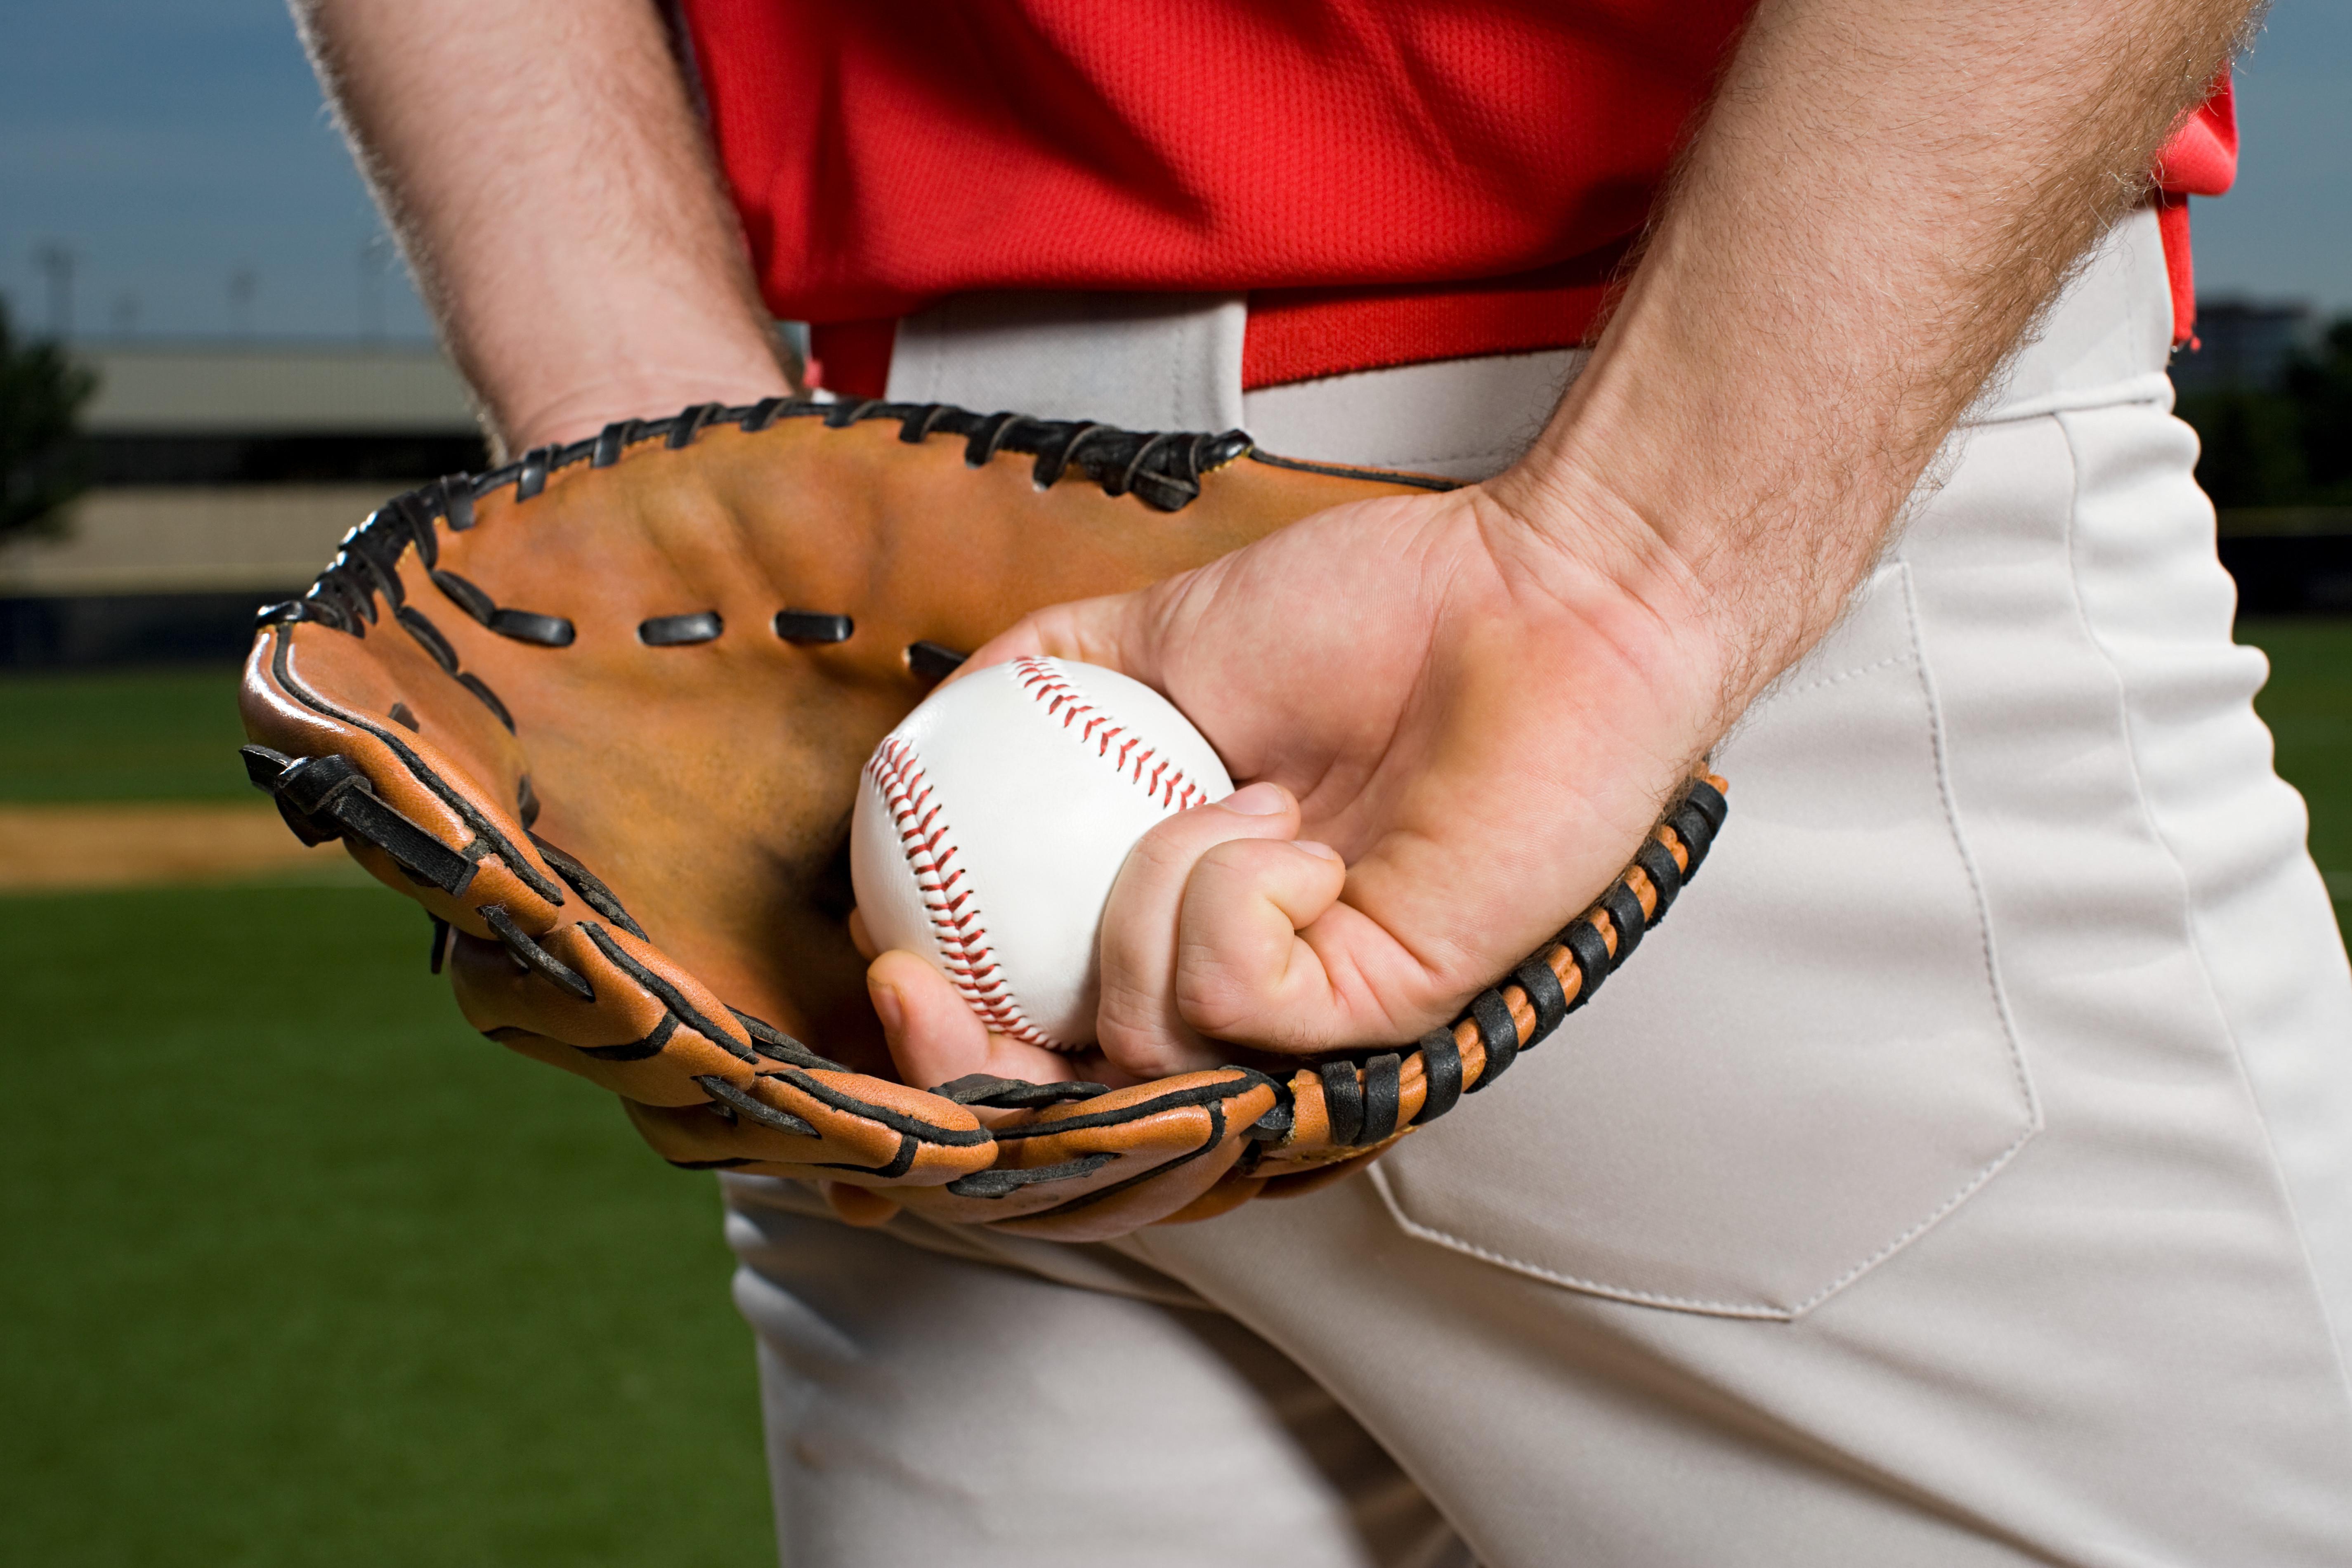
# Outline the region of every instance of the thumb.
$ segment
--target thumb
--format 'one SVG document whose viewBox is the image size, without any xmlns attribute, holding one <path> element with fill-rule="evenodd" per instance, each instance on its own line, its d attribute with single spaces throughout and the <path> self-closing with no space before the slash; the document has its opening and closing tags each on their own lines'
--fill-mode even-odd
<svg viewBox="0 0 2352 1568">
<path fill-rule="evenodd" d="M 1153 622 L 1149 603 L 1151 590 L 1062 603 L 1037 610 L 975 650 L 950 679 L 1022 657 L 1055 657 L 1109 668 L 1160 689 L 1158 638 L 1150 634 Z"/>
</svg>

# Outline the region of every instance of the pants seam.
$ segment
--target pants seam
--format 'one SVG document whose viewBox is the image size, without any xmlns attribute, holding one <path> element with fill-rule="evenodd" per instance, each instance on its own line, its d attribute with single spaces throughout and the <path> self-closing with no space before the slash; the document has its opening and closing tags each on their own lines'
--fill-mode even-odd
<svg viewBox="0 0 2352 1568">
<path fill-rule="evenodd" d="M 2200 984 L 2228 1047 L 2233 1076 L 2254 1113 L 2271 1180 L 2284 1206 L 2305 1281 L 2323 1320 L 2333 1329 L 2333 1313 L 2311 1254 L 2302 1215 L 2276 1150 L 2270 1123 L 2246 1067 L 2242 1043 L 2215 981 L 2212 963 L 2196 917 L 2189 871 L 2159 820 L 2142 771 L 2138 730 L 2132 720 L 2129 682 L 2084 598 L 2079 520 L 2082 493 L 2083 461 L 2071 409 L 2049 413 L 2064 444 L 2072 476 L 2065 526 L 2067 580 L 2076 622 L 2111 682 L 2115 716 L 2137 821 L 2163 857 L 2172 881 L 2179 923 Z M 2342 1392 L 2352 1400 L 2352 1367 L 2346 1366 L 2338 1332 L 2326 1335 Z"/>
</svg>

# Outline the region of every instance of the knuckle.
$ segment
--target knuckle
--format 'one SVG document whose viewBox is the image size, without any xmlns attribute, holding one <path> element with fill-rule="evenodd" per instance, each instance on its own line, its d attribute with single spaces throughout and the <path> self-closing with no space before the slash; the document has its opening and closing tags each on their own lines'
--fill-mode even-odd
<svg viewBox="0 0 2352 1568">
<path fill-rule="evenodd" d="M 1238 884 L 1248 886 L 1262 880 L 1265 873 L 1280 864 L 1283 847 L 1276 841 L 1250 837 L 1225 839 L 1210 845 L 1199 854 L 1192 873 L 1195 878 L 1221 889 Z"/>
<path fill-rule="evenodd" d="M 1139 865 L 1149 871 L 1177 871 L 1189 868 L 1208 846 L 1203 843 L 1202 825 L 1188 812 L 1171 816 L 1155 825 L 1139 838 L 1130 855 L 1130 864 Z"/>
<path fill-rule="evenodd" d="M 1134 1037 L 1149 1033 L 1159 1014 L 1161 1001 L 1157 989 L 1127 974 L 1114 974 L 1106 968 L 1097 1005 L 1097 1025 L 1105 1034 L 1116 1033 L 1124 1037 Z"/>
<path fill-rule="evenodd" d="M 1237 964 L 1213 948 L 1203 944 L 1188 944 L 1177 966 L 1174 990 L 1178 1013 L 1189 1026 L 1214 1036 L 1245 1028 L 1259 1016 L 1264 1002 L 1265 978 L 1255 963 Z"/>
<path fill-rule="evenodd" d="M 1127 871 L 1156 886 L 1181 882 L 1198 874 L 1205 863 L 1224 864 L 1221 858 L 1232 841 L 1234 816 L 1213 806 L 1202 806 L 1178 813 L 1157 824 L 1138 840 L 1128 859 Z"/>
<path fill-rule="evenodd" d="M 1185 1024 L 1205 1035 L 1220 1038 L 1247 1037 L 1255 1011 L 1225 988 L 1206 984 L 1183 984 L 1179 986 L 1178 1011 Z"/>
</svg>

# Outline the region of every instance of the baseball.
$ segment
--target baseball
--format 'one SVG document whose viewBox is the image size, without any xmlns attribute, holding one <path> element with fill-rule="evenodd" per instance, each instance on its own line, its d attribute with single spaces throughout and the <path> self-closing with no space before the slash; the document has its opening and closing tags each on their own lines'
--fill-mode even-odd
<svg viewBox="0 0 2352 1568">
<path fill-rule="evenodd" d="M 1134 679 L 1099 667 L 1052 658 L 1025 658 L 977 672 L 938 690 L 882 742 L 865 769 L 852 826 L 852 875 L 864 924 L 880 948 L 910 950 L 938 965 L 992 1030 L 1055 1050 L 1076 1050 L 1095 1040 L 1100 922 L 1113 882 L 1129 851 L 1149 828 L 1176 812 L 1223 798 L 1234 789 L 1223 764 L 1201 733 L 1164 698 Z"/>
</svg>

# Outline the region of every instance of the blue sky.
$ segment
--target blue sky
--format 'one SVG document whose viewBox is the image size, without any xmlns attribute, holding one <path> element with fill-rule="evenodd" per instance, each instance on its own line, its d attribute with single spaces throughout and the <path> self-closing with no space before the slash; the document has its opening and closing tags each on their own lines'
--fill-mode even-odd
<svg viewBox="0 0 2352 1568">
<path fill-rule="evenodd" d="M 0 61 L 0 281 L 18 319 L 35 326 L 47 321 L 46 294 L 31 257 L 37 245 L 58 241 L 78 254 L 75 323 L 81 331 L 104 331 L 123 296 L 135 298 L 141 332 L 216 335 L 230 328 L 229 278 L 243 268 L 257 274 L 250 318 L 257 332 L 353 335 L 360 326 L 360 247 L 379 229 L 365 193 L 330 125 L 283 5 L 269 0 L 12 0 Z M 388 286 L 388 328 L 397 335 L 424 335 L 425 318 L 403 283 Z"/>
<path fill-rule="evenodd" d="M 330 126 L 284 11 L 271 0 L 12 0 L 0 56 L 0 289 L 27 325 L 46 321 L 46 293 L 32 255 L 40 244 L 63 244 L 77 256 L 75 321 L 81 332 L 105 332 L 129 307 L 139 333 L 214 335 L 232 328 L 231 276 L 252 271 L 251 328 L 266 335 L 351 336 L 362 324 L 361 247 L 379 230 L 367 199 Z M 2267 31 L 2243 67 L 2241 102 L 2248 145 L 2239 190 L 2221 202 L 2195 204 L 2203 291 L 2310 299 L 2330 309 L 2352 310 L 2352 7 L 2338 0 L 2278 0 Z M 383 321 L 393 336 L 424 336 L 425 316 L 397 277 L 383 286 Z"/>
</svg>

